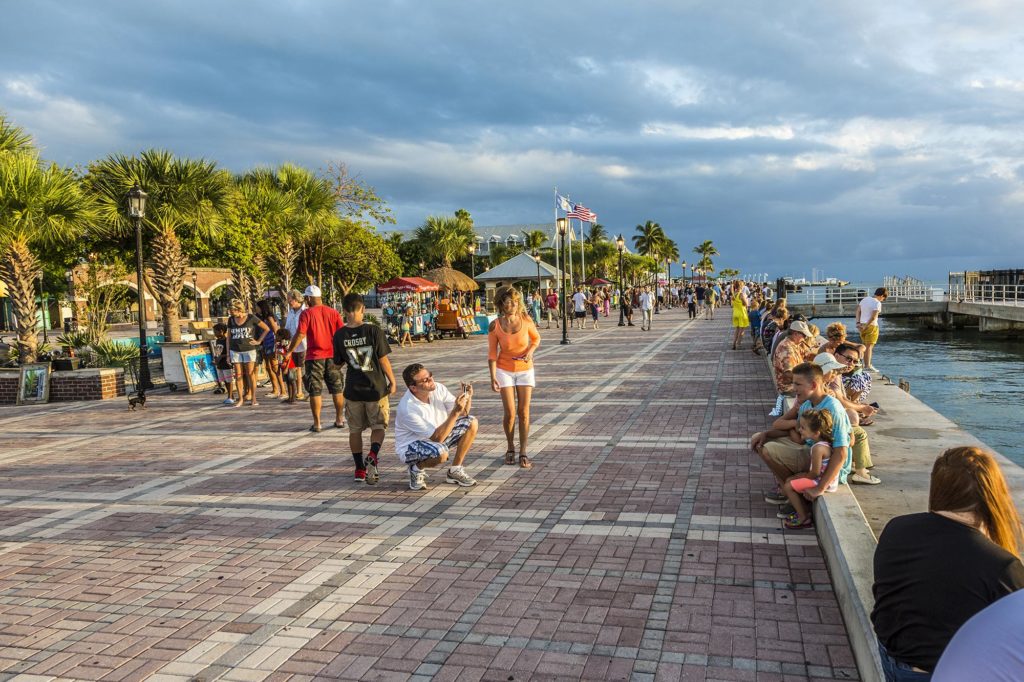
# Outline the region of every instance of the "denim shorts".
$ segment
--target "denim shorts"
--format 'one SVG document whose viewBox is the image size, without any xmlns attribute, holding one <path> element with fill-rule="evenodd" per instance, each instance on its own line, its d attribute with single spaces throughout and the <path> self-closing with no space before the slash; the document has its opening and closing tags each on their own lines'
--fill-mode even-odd
<svg viewBox="0 0 1024 682">
<path fill-rule="evenodd" d="M 242 352 L 229 351 L 231 364 L 255 363 L 257 360 L 257 350 L 251 350 Z"/>
</svg>

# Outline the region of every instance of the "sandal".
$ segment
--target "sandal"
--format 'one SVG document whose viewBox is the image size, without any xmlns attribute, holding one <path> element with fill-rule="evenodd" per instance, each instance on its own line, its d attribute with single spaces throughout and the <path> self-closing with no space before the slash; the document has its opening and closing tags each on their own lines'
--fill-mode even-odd
<svg viewBox="0 0 1024 682">
<path fill-rule="evenodd" d="M 524 454 L 519 454 L 519 467 L 523 469 L 528 469 L 532 468 L 532 463 L 528 457 L 528 456 Z"/>
<path fill-rule="evenodd" d="M 320 433 L 322 429 L 321 428 L 320 426 L 315 425 L 311 425 L 308 430 L 313 433 Z"/>
<path fill-rule="evenodd" d="M 794 516 L 786 519 L 782 522 L 785 529 L 792 530 L 804 529 L 813 527 L 813 520 L 809 515 L 806 520 L 801 522 L 798 517 Z"/>
<path fill-rule="evenodd" d="M 504 461 L 505 465 L 515 465 L 516 451 L 514 450 L 509 450 L 505 452 L 505 457 Z"/>
<path fill-rule="evenodd" d="M 874 423 L 874 419 L 869 419 L 865 420 L 861 420 L 859 423 L 860 426 L 869 426 L 873 424 Z"/>
<path fill-rule="evenodd" d="M 866 477 L 858 473 L 853 473 L 848 476 L 848 481 L 851 483 L 866 485 L 877 485 L 881 483 L 880 479 L 869 473 Z"/>
</svg>

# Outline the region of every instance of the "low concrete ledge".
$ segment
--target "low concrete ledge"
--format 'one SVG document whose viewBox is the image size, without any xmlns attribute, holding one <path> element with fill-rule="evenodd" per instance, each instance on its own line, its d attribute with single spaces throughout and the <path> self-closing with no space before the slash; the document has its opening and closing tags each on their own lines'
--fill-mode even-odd
<svg viewBox="0 0 1024 682">
<path fill-rule="evenodd" d="M 867 682 L 884 680 L 877 643 L 870 619 L 870 613 L 873 607 L 873 558 L 877 541 L 857 500 L 848 486 L 841 486 L 837 492 L 821 496 L 815 506 L 815 527 L 820 547 L 824 552 L 839 605 L 850 640 L 852 651 L 862 680 Z"/>
</svg>

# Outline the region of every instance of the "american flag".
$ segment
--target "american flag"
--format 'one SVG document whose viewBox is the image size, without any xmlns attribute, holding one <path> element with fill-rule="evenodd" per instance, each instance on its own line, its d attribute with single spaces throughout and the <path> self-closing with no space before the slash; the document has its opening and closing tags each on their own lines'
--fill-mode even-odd
<svg viewBox="0 0 1024 682">
<path fill-rule="evenodd" d="M 586 222 L 595 223 L 597 220 L 597 215 L 589 209 L 581 204 L 570 204 L 571 209 L 567 214 L 567 218 L 574 218 Z"/>
</svg>

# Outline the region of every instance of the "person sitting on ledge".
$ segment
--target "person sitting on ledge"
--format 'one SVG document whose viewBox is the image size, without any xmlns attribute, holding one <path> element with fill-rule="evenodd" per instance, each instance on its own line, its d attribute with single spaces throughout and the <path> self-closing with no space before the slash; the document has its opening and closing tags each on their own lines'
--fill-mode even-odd
<svg viewBox="0 0 1024 682">
<path fill-rule="evenodd" d="M 838 346 L 834 354 L 838 361 L 847 366 L 842 375 L 842 382 L 847 399 L 855 403 L 868 404 L 867 398 L 870 393 L 872 385 L 871 374 L 864 370 L 861 360 L 862 354 L 860 344 L 844 343 Z M 864 421 L 863 426 L 871 425 L 871 421 Z"/>
<path fill-rule="evenodd" d="M 861 425 L 861 418 L 869 418 L 876 412 L 875 408 L 868 405 L 850 401 L 846 398 L 840 373 L 846 366 L 829 353 L 819 353 L 812 362 L 822 368 L 826 393 L 838 400 L 846 410 L 851 422 L 851 445 L 853 464 L 853 472 L 849 478 L 850 482 L 859 484 L 876 485 L 882 481 L 870 473 L 869 469 L 873 467 L 867 433 Z"/>
<path fill-rule="evenodd" d="M 932 466 L 928 511 L 891 518 L 881 533 L 874 555 L 874 606 L 871 616 L 886 681 L 929 680 L 942 654 L 958 629 L 978 612 L 1007 595 L 1024 588 L 1024 566 L 1021 562 L 1022 525 L 1003 474 L 992 455 L 976 447 L 957 447 L 945 451 Z M 982 676 L 974 677 L 980 682 L 995 678 Z"/>
<path fill-rule="evenodd" d="M 811 501 L 825 492 L 837 479 L 839 484 L 845 484 L 852 465 L 850 453 L 851 426 L 845 410 L 837 400 L 825 392 L 823 371 L 816 365 L 805 361 L 792 369 L 792 386 L 797 399 L 793 407 L 773 422 L 769 430 L 752 434 L 750 445 L 776 478 L 777 488 L 764 494 L 764 501 L 779 505 L 787 504 L 788 500 L 781 490 L 782 485 L 794 474 L 801 474 L 810 470 L 810 448 L 804 443 L 796 443 L 788 437 L 792 430 L 798 428 L 798 416 L 809 409 L 829 410 L 832 422 L 831 447 L 828 465 L 818 478 L 818 483 L 803 492 L 804 497 Z M 796 509 L 781 509 L 778 514 L 780 518 L 785 518 Z"/>
<path fill-rule="evenodd" d="M 808 350 L 806 344 L 807 339 L 813 338 L 810 329 L 804 321 L 795 321 L 790 324 L 787 336 L 781 340 L 775 349 L 772 358 L 776 386 L 779 393 L 786 395 L 793 395 L 793 382 L 792 371 L 794 367 L 807 360 Z"/>
</svg>

